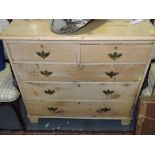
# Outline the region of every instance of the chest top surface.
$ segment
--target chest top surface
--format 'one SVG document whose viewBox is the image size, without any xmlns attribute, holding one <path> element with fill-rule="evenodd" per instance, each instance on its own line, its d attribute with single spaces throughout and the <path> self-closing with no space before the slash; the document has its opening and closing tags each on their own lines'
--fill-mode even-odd
<svg viewBox="0 0 155 155">
<path fill-rule="evenodd" d="M 50 20 L 14 20 L 6 29 L 0 36 L 0 39 L 15 39 L 26 40 L 24 39 L 33 40 L 155 40 L 155 29 L 148 20 L 146 20 L 138 24 L 134 25 L 130 23 L 130 20 L 105 20 L 101 19 L 99 20 L 95 20 L 90 23 L 86 26 L 75 32 L 69 35 L 59 35 L 52 32 L 51 33 L 50 26 Z"/>
</svg>

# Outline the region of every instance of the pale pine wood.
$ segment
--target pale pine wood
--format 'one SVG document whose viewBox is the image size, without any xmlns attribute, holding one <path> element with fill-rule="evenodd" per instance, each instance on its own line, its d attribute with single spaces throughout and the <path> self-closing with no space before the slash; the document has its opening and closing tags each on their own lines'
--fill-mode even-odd
<svg viewBox="0 0 155 155">
<path fill-rule="evenodd" d="M 24 101 L 26 102 L 28 109 L 30 117 L 31 116 L 46 117 L 44 116 L 53 117 L 63 117 L 63 118 L 67 117 L 71 117 L 76 118 L 80 117 L 99 118 L 105 118 L 112 117 L 110 118 L 121 117 L 129 117 L 130 109 L 132 104 L 130 103 L 132 102 L 120 102 L 122 103 L 116 102 L 112 103 L 104 102 L 82 102 L 76 101 L 78 102 L 60 101 L 37 101 L 28 100 Z M 111 108 L 111 110 L 106 112 L 100 110 L 100 108 Z M 50 109 L 54 108 L 58 108 L 55 111 L 51 110 L 48 109 L 52 108 Z"/>
<path fill-rule="evenodd" d="M 2 34 L 0 38 L 3 39 L 11 39 L 16 40 L 14 39 L 35 40 L 85 40 L 155 40 L 155 35 L 154 31 L 155 29 L 149 21 L 150 20 L 145 20 L 144 22 L 137 24 L 134 25 L 130 23 L 130 20 L 95 20 L 91 23 L 89 24 L 85 27 L 76 32 L 71 35 L 59 35 L 52 32 L 51 33 L 50 26 L 50 20 L 35 20 L 31 21 L 27 20 L 14 20 L 7 28 Z"/>
<path fill-rule="evenodd" d="M 123 81 L 130 82 L 137 82 L 141 81 L 141 80 L 145 66 L 145 64 L 127 64 L 121 65 L 123 64 L 119 64 L 89 65 L 80 65 L 62 64 L 64 65 L 58 64 L 53 64 L 49 65 L 41 64 L 27 64 L 21 63 L 23 64 L 18 63 L 20 64 L 14 64 L 15 67 L 19 78 L 22 82 L 23 80 L 28 81 L 77 81 L 102 81 L 121 82 L 125 82 Z M 107 73 L 105 72 L 110 72 L 112 71 L 117 72 L 119 73 L 115 76 L 111 78 L 105 74 Z M 49 76 L 45 76 L 40 73 L 40 71 L 45 71 L 51 72 L 53 73 Z"/>
<path fill-rule="evenodd" d="M 26 43 L 14 43 L 9 44 L 9 47 L 14 61 L 43 61 L 64 62 L 76 62 L 76 58 L 79 65 L 79 62 L 110 62 L 114 63 L 119 62 L 126 62 L 124 63 L 131 62 L 146 62 L 150 56 L 154 49 L 153 44 L 135 44 L 137 45 L 131 44 L 124 44 L 126 45 L 114 44 L 110 45 L 104 44 L 87 45 L 83 44 L 81 46 L 81 52 L 80 50 L 80 46 L 78 45 L 66 43 L 39 43 L 35 42 L 35 43 L 28 42 Z M 122 56 L 114 61 L 107 55 L 114 52 L 120 53 L 122 54 Z M 39 56 L 38 56 L 36 52 L 41 52 L 42 50 L 46 52 L 49 52 L 51 54 L 46 58 L 44 59 Z M 115 47 L 117 47 L 117 50 L 115 50 Z M 80 56 L 81 54 L 81 58 L 80 60 Z M 141 57 L 138 56 L 141 55 Z M 28 45 L 30 44 L 31 46 Z M 78 54 L 81 53 L 80 55 Z M 76 57 L 77 54 L 77 58 Z"/>
<path fill-rule="evenodd" d="M 49 20 L 35 20 L 30 22 L 26 20 L 14 20 L 0 37 L 4 41 L 10 61 L 27 109 L 29 116 L 31 122 L 36 122 L 40 118 L 62 118 L 66 117 L 69 118 L 118 119 L 126 122 L 130 123 L 131 117 L 143 83 L 146 74 L 148 69 L 151 57 L 151 52 L 155 49 L 154 45 L 155 35 L 155 30 L 151 24 L 146 20 L 140 24 L 132 25 L 129 20 L 96 20 L 72 35 L 58 35 L 51 32 L 49 28 Z M 34 49 L 41 50 L 53 49 L 54 46 L 56 50 L 53 54 L 53 57 L 49 57 L 42 61 L 34 57 Z M 111 105 L 112 110 L 108 112 L 108 115 L 102 114 L 97 117 L 93 115 L 96 107 L 103 104 L 107 106 Z M 54 115 L 47 112 L 48 105 L 57 105 L 65 111 L 65 115 Z M 108 59 L 107 54 L 113 50 L 117 44 L 117 52 L 121 51 L 124 55 L 115 61 Z M 102 85 L 107 89 L 114 89 L 115 93 L 108 96 L 105 95 L 101 96 Z M 40 76 L 40 70 L 53 70 L 53 77 L 48 77 Z M 51 97 L 43 95 L 44 88 L 50 88 L 57 89 Z M 114 78 L 105 77 L 105 72 L 109 72 L 114 71 L 120 73 Z M 80 104 L 76 102 L 83 102 L 82 106 L 78 107 L 74 104 Z M 93 113 L 89 113 L 92 111 L 88 107 L 92 107 Z M 103 52 L 99 50 L 107 50 Z M 78 81 L 73 83 L 70 81 Z"/>
<path fill-rule="evenodd" d="M 46 61 L 63 62 L 76 62 L 76 46 L 73 44 L 39 44 L 40 43 L 30 44 L 24 43 L 22 44 L 10 44 L 8 45 L 10 49 L 11 55 L 13 60 L 28 61 Z M 38 53 L 36 52 L 42 52 L 40 51 L 49 52 L 49 56 L 48 56 L 44 59 L 36 54 Z"/>
<path fill-rule="evenodd" d="M 110 63 L 117 62 L 126 62 L 124 63 L 131 62 L 147 62 L 151 55 L 154 50 L 153 44 L 149 44 L 127 45 L 121 45 L 117 44 L 107 45 L 102 44 L 94 45 L 86 45 L 82 44 L 80 48 L 81 48 L 81 62 L 89 62 L 93 63 L 95 62 L 99 63 L 100 62 L 112 62 Z M 114 54 L 112 53 L 117 52 L 117 54 L 122 54 L 122 56 L 121 56 L 115 60 L 114 60 L 108 55 L 110 54 Z"/>
<path fill-rule="evenodd" d="M 133 102 L 139 85 L 139 83 L 132 84 L 126 83 L 107 83 L 109 84 L 103 83 L 79 83 L 81 82 L 75 83 L 62 83 L 64 82 L 58 83 L 32 83 L 28 82 L 30 83 L 21 83 L 21 86 L 24 93 L 24 98 L 28 100 L 56 100 L 60 101 L 75 100 L 91 100 L 95 101 L 99 100 L 100 101 L 124 101 Z M 102 92 L 107 90 L 114 91 L 114 93 L 109 95 L 106 95 Z M 56 91 L 52 94 L 47 94 L 43 91 L 47 90 Z"/>
<path fill-rule="evenodd" d="M 154 44 L 154 41 L 152 40 L 123 40 L 123 43 L 122 40 L 23 40 L 19 39 L 21 40 L 15 39 L 14 40 L 12 39 L 7 40 L 9 39 L 5 40 L 7 44 L 8 43 L 14 44 L 29 43 L 34 43 L 45 44 L 43 43 L 48 44 L 61 44 L 59 43 L 65 44 L 63 43 L 68 44 L 86 44 L 90 45 L 91 44 L 93 45 L 98 44 L 96 45 L 101 44 L 110 44 L 108 45 L 115 44 L 121 44 L 119 45 L 123 44 L 121 45 L 125 44 L 128 45 L 132 44 L 132 45 L 136 44 L 134 45 L 141 44 Z"/>
</svg>

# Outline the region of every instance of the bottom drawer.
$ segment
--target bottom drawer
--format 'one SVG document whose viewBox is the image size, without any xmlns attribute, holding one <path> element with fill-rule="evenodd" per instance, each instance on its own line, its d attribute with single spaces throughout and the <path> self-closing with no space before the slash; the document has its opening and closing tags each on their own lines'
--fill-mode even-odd
<svg viewBox="0 0 155 155">
<path fill-rule="evenodd" d="M 48 117 L 60 117 L 81 118 L 79 117 L 84 118 L 82 117 L 92 118 L 96 117 L 98 118 L 107 117 L 111 118 L 118 117 L 128 117 L 130 114 L 132 103 L 118 102 L 120 103 L 113 103 L 93 102 L 80 102 L 62 101 L 27 101 L 25 102 L 29 115 L 39 116 Z"/>
</svg>

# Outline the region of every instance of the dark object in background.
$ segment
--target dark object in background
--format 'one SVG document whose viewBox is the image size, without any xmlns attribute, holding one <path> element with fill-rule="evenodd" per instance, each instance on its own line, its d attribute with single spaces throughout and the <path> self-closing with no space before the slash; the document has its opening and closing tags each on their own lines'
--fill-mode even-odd
<svg viewBox="0 0 155 155">
<path fill-rule="evenodd" d="M 59 34 L 69 34 L 78 30 L 83 27 L 91 21 L 93 20 L 91 19 L 52 19 L 50 27 L 52 32 Z"/>
<path fill-rule="evenodd" d="M 20 97 L 18 97 L 15 101 L 7 102 L 0 102 L 0 108 L 2 106 L 6 106 L 7 105 L 12 106 L 12 107 L 16 114 L 20 123 L 23 130 L 26 130 L 26 125 L 23 118 L 20 106 Z"/>
<path fill-rule="evenodd" d="M 155 19 L 150 19 L 150 21 L 154 26 L 155 24 Z"/>
<path fill-rule="evenodd" d="M 4 68 L 5 70 L 5 57 L 4 48 L 2 40 L 0 40 L 0 70 L 1 72 Z M 13 20 L 11 19 L 7 19 L 7 20 L 10 24 Z"/>
<path fill-rule="evenodd" d="M 155 135 L 155 100 L 154 100 L 150 98 L 151 99 L 142 99 L 141 103 L 140 104 L 140 108 L 138 116 L 138 120 L 136 130 L 136 134 L 139 135 Z"/>
<path fill-rule="evenodd" d="M 0 71 L 2 71 L 5 67 L 5 62 L 4 53 L 4 49 L 2 40 L 0 40 Z"/>
<path fill-rule="evenodd" d="M 11 19 L 7 19 L 10 24 L 13 20 Z"/>
</svg>

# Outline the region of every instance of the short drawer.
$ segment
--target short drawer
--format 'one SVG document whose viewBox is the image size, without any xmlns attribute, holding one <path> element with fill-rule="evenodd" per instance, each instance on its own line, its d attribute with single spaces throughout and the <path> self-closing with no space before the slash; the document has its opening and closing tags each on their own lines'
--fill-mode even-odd
<svg viewBox="0 0 155 155">
<path fill-rule="evenodd" d="M 73 44 L 48 44 L 30 43 L 26 43 L 22 44 L 22 43 L 20 44 L 9 44 L 9 46 L 11 54 L 12 59 L 18 61 L 40 61 L 65 62 L 76 62 L 76 46 Z"/>
<path fill-rule="evenodd" d="M 99 63 L 110 62 L 147 62 L 154 49 L 153 45 L 151 44 L 143 44 L 133 45 L 129 44 L 125 45 L 106 45 L 100 44 L 98 45 L 81 45 L 81 62 L 87 62 L 94 63 L 101 62 Z"/>
<path fill-rule="evenodd" d="M 129 117 L 132 105 L 132 103 L 124 102 L 117 103 L 117 102 L 112 103 L 104 102 L 77 102 L 61 101 L 57 102 L 53 101 L 32 101 L 26 100 L 28 101 L 25 101 L 28 112 L 31 115 L 37 116 L 52 117 L 60 117 L 81 118 L 85 117 L 92 118 L 102 118 L 107 117 L 111 118 L 116 117 L 115 119 L 118 117 Z"/>
<path fill-rule="evenodd" d="M 55 64 L 48 65 L 42 64 L 26 64 L 22 63 L 24 64 L 14 64 L 19 80 L 21 81 L 25 80 L 26 81 L 101 81 L 122 82 L 128 82 L 141 81 L 142 76 L 145 68 L 145 64 L 113 64 L 105 65 L 107 64 L 101 65 L 83 65 L 79 66 L 75 65 L 71 65 L 63 64 L 65 65 Z"/>
<path fill-rule="evenodd" d="M 139 86 L 139 83 L 89 83 L 82 83 L 78 82 L 72 83 L 65 83 L 61 82 L 61 83 L 56 82 L 52 83 L 36 83 L 29 82 L 25 83 L 21 83 L 21 86 L 24 97 L 27 100 L 43 100 L 66 101 L 75 100 L 73 101 L 80 100 L 86 100 L 84 101 L 90 100 L 97 101 L 127 101 L 132 102 L 135 98 L 137 90 Z"/>
</svg>

